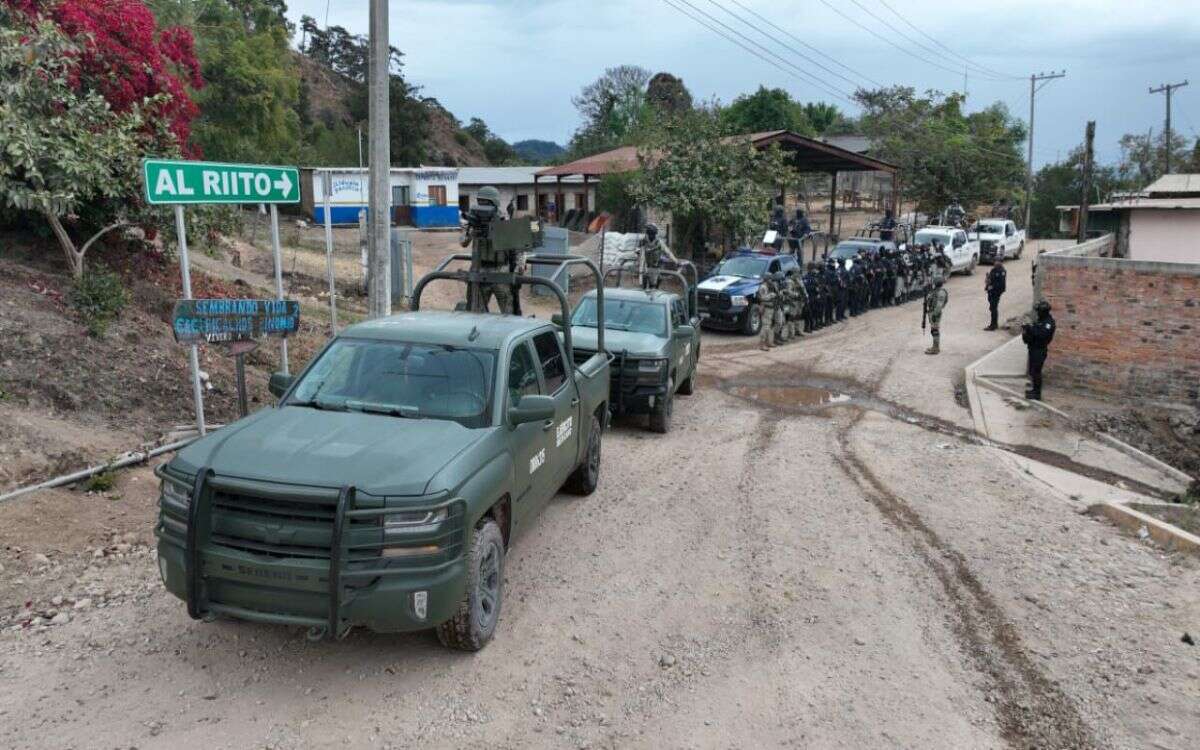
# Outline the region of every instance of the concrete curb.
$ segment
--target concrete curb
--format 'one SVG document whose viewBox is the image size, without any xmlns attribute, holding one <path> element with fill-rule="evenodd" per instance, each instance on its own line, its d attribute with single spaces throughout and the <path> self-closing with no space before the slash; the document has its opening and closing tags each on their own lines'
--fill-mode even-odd
<svg viewBox="0 0 1200 750">
<path fill-rule="evenodd" d="M 1086 430 L 1087 435 L 1091 436 L 1125 454 L 1137 461 L 1181 483 L 1186 487 L 1190 486 L 1194 480 L 1190 475 L 1174 468 L 1136 448 L 1105 433 Z M 1071 416 L 1060 410 L 1043 402 L 1026 400 L 1023 395 L 985 376 L 976 375 L 976 379 L 982 386 L 1001 394 L 1014 398 L 1028 405 L 1045 411 L 1063 420 L 1073 427 L 1079 429 Z"/>
<path fill-rule="evenodd" d="M 1105 517 L 1121 528 L 1136 534 L 1144 526 L 1152 539 L 1168 549 L 1189 554 L 1200 555 L 1200 537 L 1140 511 L 1133 507 L 1116 503 L 1104 503 L 1089 507 L 1090 515 Z M 1154 506 L 1176 508 L 1181 506 L 1155 503 Z"/>
</svg>

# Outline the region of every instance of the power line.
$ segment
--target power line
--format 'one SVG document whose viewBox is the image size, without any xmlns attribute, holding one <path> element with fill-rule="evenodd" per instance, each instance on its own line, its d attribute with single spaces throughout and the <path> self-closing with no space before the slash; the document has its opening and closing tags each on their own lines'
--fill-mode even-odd
<svg viewBox="0 0 1200 750">
<path fill-rule="evenodd" d="M 1164 174 L 1169 174 L 1171 169 L 1171 153 L 1173 149 L 1172 138 L 1172 96 L 1175 90 L 1189 85 L 1189 81 L 1185 80 L 1181 83 L 1171 84 L 1164 84 L 1156 88 L 1149 88 L 1149 94 L 1165 93 L 1166 97 L 1165 144 L 1165 165 Z"/>
<path fill-rule="evenodd" d="M 834 64 L 848 71 L 859 78 L 883 89 L 884 85 L 829 56 L 825 53 L 800 39 L 796 38 L 797 43 L 816 54 L 821 55 Z M 757 18 L 769 26 L 786 35 L 792 35 L 789 32 L 738 0 L 729 0 L 735 5 Z M 853 86 L 861 85 L 839 74 L 826 68 L 819 62 L 796 50 L 785 43 L 781 44 L 802 57 L 811 61 L 828 72 L 850 82 Z M 743 19 L 738 18 L 748 26 L 752 25 Z M 722 8 L 728 13 L 732 13 L 727 9 Z"/>
<path fill-rule="evenodd" d="M 907 48 L 898 44 L 886 36 L 848 15 L 827 0 L 820 0 L 824 5 L 846 20 L 854 24 L 868 33 L 905 54 L 929 65 L 954 74 L 957 78 L 961 71 L 948 67 L 919 55 Z"/>
<path fill-rule="evenodd" d="M 662 0 L 668 5 L 694 21 L 785 73 L 816 87 L 835 97 L 852 104 L 854 103 L 850 97 L 827 86 L 824 82 L 778 55 L 769 51 L 765 53 L 755 48 L 755 41 L 695 6 L 688 0 Z M 675 3 L 680 3 L 693 11 L 689 12 Z M 696 14 L 708 19 L 712 24 L 706 22 L 700 18 Z M 713 24 L 724 28 L 728 33 L 711 25 Z M 768 54 L 777 59 L 775 60 L 768 58 Z"/>
<path fill-rule="evenodd" d="M 916 26 L 912 23 L 885 0 L 878 0 L 882 5 L 905 24 L 946 52 L 961 60 L 968 65 L 985 74 L 1006 79 L 1023 80 L 1023 77 L 1002 73 L 981 65 L 958 53 L 944 44 L 934 36 Z"/>
</svg>

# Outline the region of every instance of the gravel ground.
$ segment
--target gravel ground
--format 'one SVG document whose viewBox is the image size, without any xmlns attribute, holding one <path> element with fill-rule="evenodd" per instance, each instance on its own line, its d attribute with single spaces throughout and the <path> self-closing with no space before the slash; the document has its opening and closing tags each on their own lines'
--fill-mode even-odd
<svg viewBox="0 0 1200 750">
<path fill-rule="evenodd" d="M 738 336 L 706 335 L 701 389 L 676 404 L 674 429 L 663 438 L 621 421 L 606 439 L 601 488 L 590 499 L 560 497 L 511 552 L 499 638 L 477 656 L 445 652 L 431 635 L 383 636 L 357 631 L 340 643 L 308 643 L 299 630 L 232 622 L 194 623 L 158 583 L 150 536 L 154 498 L 147 468 L 122 474 L 113 500 L 52 491 L 0 509 L 0 746 L 25 747 L 682 747 L 1123 747 L 1190 748 L 1200 745 L 1200 648 L 1181 642 L 1185 631 L 1200 639 L 1200 566 L 1128 537 L 1030 481 L 966 432 L 971 418 L 953 399 L 956 373 L 1003 339 L 980 331 L 987 316 L 978 278 L 953 280 L 941 358 L 924 357 L 918 306 L 877 312 L 767 354 Z M 101 516 L 100 529 L 64 537 L 13 531 L 89 512 Z M 1008 269 L 1014 290 L 1027 275 L 1026 262 Z M 1015 290 L 1010 315 L 1024 304 Z"/>
</svg>

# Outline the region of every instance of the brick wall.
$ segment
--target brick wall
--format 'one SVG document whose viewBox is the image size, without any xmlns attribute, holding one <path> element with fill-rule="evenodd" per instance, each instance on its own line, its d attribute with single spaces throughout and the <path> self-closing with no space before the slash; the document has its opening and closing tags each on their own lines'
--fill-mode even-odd
<svg viewBox="0 0 1200 750">
<path fill-rule="evenodd" d="M 1069 252 L 1044 254 L 1039 259 L 1040 292 L 1053 306 L 1058 329 L 1046 367 L 1047 381 L 1056 385 L 1070 385 L 1106 396 L 1184 403 L 1200 407 L 1200 264 L 1159 263 L 1124 260 Z"/>
</svg>

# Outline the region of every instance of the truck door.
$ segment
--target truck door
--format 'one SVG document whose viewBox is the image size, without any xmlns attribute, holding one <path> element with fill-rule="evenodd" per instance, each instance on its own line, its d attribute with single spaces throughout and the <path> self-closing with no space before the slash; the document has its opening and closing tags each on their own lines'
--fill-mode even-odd
<svg viewBox="0 0 1200 750">
<path fill-rule="evenodd" d="M 553 496 L 576 466 L 579 455 L 578 445 L 580 429 L 579 414 L 580 399 L 574 379 L 567 368 L 573 366 L 566 361 L 562 346 L 555 331 L 545 331 L 535 335 L 533 342 L 543 380 L 544 392 L 555 400 L 555 418 L 552 424 L 546 426 L 548 451 L 553 453 L 553 463 L 554 480 L 545 500 Z"/>
<path fill-rule="evenodd" d="M 513 508 L 514 524 L 519 527 L 528 521 L 541 502 L 539 496 L 545 493 L 552 482 L 547 476 L 550 470 L 546 465 L 549 454 L 547 434 L 542 423 L 527 423 L 517 427 L 511 432 L 512 452 L 514 461 L 513 494 Z M 538 395 L 542 393 L 538 372 L 530 345 L 530 340 L 526 338 L 514 345 L 510 353 L 505 394 L 506 401 L 505 414 L 508 408 L 517 405 L 522 397 L 528 395 Z"/>
<path fill-rule="evenodd" d="M 671 348 L 676 376 L 675 380 L 676 384 L 688 377 L 692 368 L 691 360 L 694 355 L 692 338 L 685 339 L 676 337 L 675 332 L 679 326 L 685 326 L 690 324 L 686 310 L 686 305 L 682 299 L 673 299 L 671 303 Z"/>
</svg>

